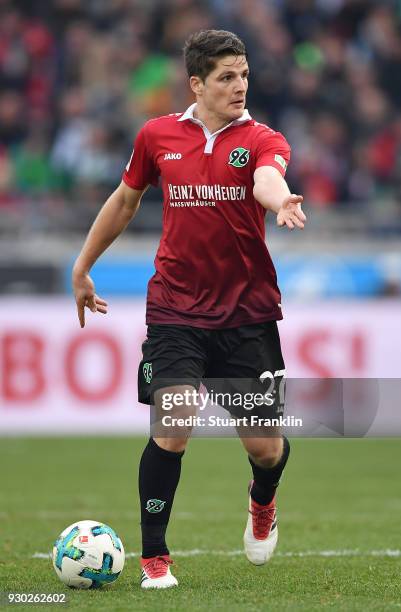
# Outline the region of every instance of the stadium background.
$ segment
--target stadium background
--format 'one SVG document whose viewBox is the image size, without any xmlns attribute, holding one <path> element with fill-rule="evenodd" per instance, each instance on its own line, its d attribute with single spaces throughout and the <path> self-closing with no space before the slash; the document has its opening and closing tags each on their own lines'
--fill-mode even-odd
<svg viewBox="0 0 401 612">
<path fill-rule="evenodd" d="M 302 233 L 277 229 L 273 217 L 267 218 L 267 237 L 283 294 L 284 320 L 280 325 L 289 377 L 400 378 L 401 234 L 401 4 L 396 1 L 342 0 L 145 0 L 0 0 L 0 425 L 1 501 L 0 584 L 8 590 L 59 592 L 62 588 L 45 558 L 57 534 L 73 521 L 88 518 L 105 521 L 118 530 L 131 557 L 140 551 L 135 473 L 143 445 L 148 422 L 147 409 L 136 402 L 136 373 L 144 327 L 144 297 L 160 232 L 161 214 L 160 191 L 149 191 L 133 224 L 93 269 L 97 291 L 111 303 L 108 317 L 87 314 L 87 328 L 80 330 L 70 287 L 71 266 L 87 230 L 105 198 L 118 183 L 138 129 L 148 117 L 183 110 L 191 101 L 180 54 L 184 40 L 191 31 L 211 27 L 232 29 L 244 38 L 249 50 L 251 73 L 248 107 L 255 118 L 284 133 L 294 149 L 287 179 L 293 191 L 304 194 L 308 225 Z M 280 546 L 272 562 L 258 572 L 246 562 L 240 549 L 246 506 L 245 490 L 249 469 L 234 440 L 193 440 L 185 461 L 169 533 L 181 589 L 162 596 L 167 609 L 304 610 L 390 610 L 399 607 L 400 440 L 292 440 L 293 456 L 280 489 Z M 120 581 L 107 593 L 67 593 L 76 609 L 164 609 L 157 592 L 144 599 L 132 584 L 137 571 L 130 561 Z M 400 432 L 391 424 L 398 415 L 398 395 L 390 405 L 385 435 Z M 355 402 L 362 414 L 366 404 Z"/>
</svg>

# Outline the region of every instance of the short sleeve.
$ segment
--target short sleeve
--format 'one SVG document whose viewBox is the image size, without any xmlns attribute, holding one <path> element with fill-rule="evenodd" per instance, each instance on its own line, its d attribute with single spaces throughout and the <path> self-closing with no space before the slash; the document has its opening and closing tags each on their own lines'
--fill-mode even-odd
<svg viewBox="0 0 401 612">
<path fill-rule="evenodd" d="M 256 162 L 255 167 L 257 168 L 263 166 L 272 166 L 276 168 L 284 178 L 290 158 L 291 149 L 290 146 L 284 137 L 280 132 L 271 132 L 267 130 L 258 135 L 256 146 Z"/>
<path fill-rule="evenodd" d="M 146 130 L 146 123 L 136 137 L 132 154 L 130 159 L 123 174 L 122 179 L 128 186 L 134 189 L 142 190 L 149 184 L 157 186 L 159 173 L 149 149 L 148 140 Z"/>
</svg>

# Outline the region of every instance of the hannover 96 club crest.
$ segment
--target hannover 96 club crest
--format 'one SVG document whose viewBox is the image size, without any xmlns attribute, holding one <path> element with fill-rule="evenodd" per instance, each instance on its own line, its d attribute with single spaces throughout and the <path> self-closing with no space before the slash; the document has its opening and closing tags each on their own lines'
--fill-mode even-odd
<svg viewBox="0 0 401 612">
<path fill-rule="evenodd" d="M 145 362 L 143 366 L 143 373 L 146 383 L 150 384 L 152 377 L 152 363 L 148 362 Z"/>
<path fill-rule="evenodd" d="M 150 513 L 157 513 L 161 512 L 164 508 L 166 502 L 158 499 L 150 499 L 148 500 L 147 501 L 146 510 Z"/>
<path fill-rule="evenodd" d="M 250 150 L 246 149 L 242 147 L 238 147 L 230 152 L 228 164 L 238 168 L 244 167 L 248 163 L 250 155 Z"/>
</svg>

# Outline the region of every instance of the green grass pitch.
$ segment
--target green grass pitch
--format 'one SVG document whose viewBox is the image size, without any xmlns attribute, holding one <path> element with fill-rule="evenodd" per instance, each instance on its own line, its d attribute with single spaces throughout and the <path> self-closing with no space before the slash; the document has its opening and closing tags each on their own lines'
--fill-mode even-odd
<svg viewBox="0 0 401 612">
<path fill-rule="evenodd" d="M 238 440 L 192 440 L 184 457 L 182 476 L 168 533 L 168 541 L 175 562 L 173 569 L 180 587 L 166 591 L 143 592 L 140 588 L 138 559 L 129 555 L 122 575 L 116 583 L 98 591 L 76 591 L 66 588 L 58 579 L 48 558 L 35 558 L 35 553 L 47 553 L 60 532 L 73 521 L 89 518 L 109 523 L 122 538 L 127 553 L 140 552 L 139 516 L 137 498 L 137 465 L 145 440 L 136 438 L 82 438 L 0 439 L 1 484 L 0 489 L 0 591 L 61 593 L 66 591 L 70 609 L 78 610 L 159 610 L 217 610 L 282 611 L 305 610 L 395 610 L 401 608 L 401 481 L 400 475 L 401 440 L 292 440 L 292 453 L 279 492 L 279 543 L 276 556 L 264 567 L 253 567 L 241 553 L 243 531 L 247 515 L 247 484 L 250 474 L 248 462 Z M 46 609 L 50 606 L 19 605 L 18 609 Z"/>
</svg>

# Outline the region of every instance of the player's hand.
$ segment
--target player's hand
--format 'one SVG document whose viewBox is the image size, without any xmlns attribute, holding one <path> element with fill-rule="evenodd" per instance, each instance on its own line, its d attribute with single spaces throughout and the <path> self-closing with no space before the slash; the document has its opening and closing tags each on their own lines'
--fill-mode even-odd
<svg viewBox="0 0 401 612">
<path fill-rule="evenodd" d="M 284 201 L 277 215 L 277 225 L 281 227 L 285 225 L 292 230 L 295 226 L 303 230 L 306 217 L 302 210 L 301 205 L 303 199 L 303 195 L 290 194 Z"/>
<path fill-rule="evenodd" d="M 96 295 L 93 281 L 88 273 L 78 273 L 74 271 L 73 276 L 73 288 L 77 306 L 78 316 L 81 328 L 85 327 L 85 307 L 94 312 L 99 312 L 103 314 L 107 314 L 107 302 L 98 296 Z"/>
</svg>

